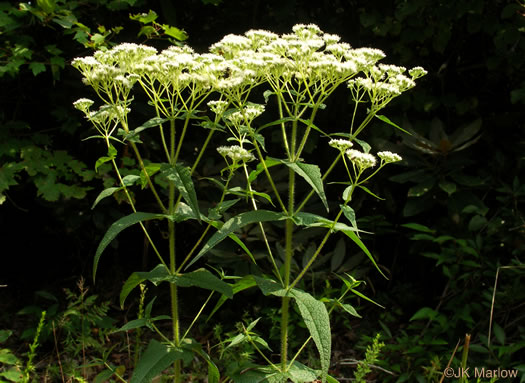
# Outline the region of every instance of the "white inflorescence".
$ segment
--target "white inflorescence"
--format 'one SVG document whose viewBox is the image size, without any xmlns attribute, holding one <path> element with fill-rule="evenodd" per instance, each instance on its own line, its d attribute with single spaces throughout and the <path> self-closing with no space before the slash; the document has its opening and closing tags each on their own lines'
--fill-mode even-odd
<svg viewBox="0 0 525 383">
<path fill-rule="evenodd" d="M 248 150 L 247 150 L 237 145 L 231 146 L 221 146 L 216 149 L 223 157 L 227 157 L 231 158 L 235 162 L 248 162 L 256 159 Z"/>
<path fill-rule="evenodd" d="M 353 143 L 351 141 L 343 139 L 332 139 L 329 141 L 329 145 L 343 152 L 349 149 L 353 146 Z"/>
<path fill-rule="evenodd" d="M 397 162 L 402 160 L 402 157 L 399 155 L 395 153 L 388 151 L 381 151 L 383 152 L 378 152 L 377 155 L 384 163 L 388 163 Z"/>
<path fill-rule="evenodd" d="M 376 166 L 376 158 L 372 155 L 368 153 L 364 153 L 353 149 L 346 150 L 346 154 L 351 161 L 358 167 L 360 171 Z"/>
</svg>

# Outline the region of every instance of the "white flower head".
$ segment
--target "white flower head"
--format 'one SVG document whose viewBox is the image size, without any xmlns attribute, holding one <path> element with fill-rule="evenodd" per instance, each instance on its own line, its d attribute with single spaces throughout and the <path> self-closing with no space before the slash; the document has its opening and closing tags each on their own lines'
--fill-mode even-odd
<svg viewBox="0 0 525 383">
<path fill-rule="evenodd" d="M 223 157 L 228 157 L 232 159 L 234 163 L 243 162 L 250 162 L 256 158 L 247 150 L 237 145 L 231 146 L 221 146 L 216 149 Z"/>
<path fill-rule="evenodd" d="M 395 153 L 388 151 L 381 151 L 383 152 L 378 152 L 377 155 L 384 163 L 388 163 L 397 162 L 402 160 L 402 157 L 399 155 Z"/>
<path fill-rule="evenodd" d="M 228 102 L 221 100 L 212 100 L 214 101 L 210 101 L 206 104 L 211 108 L 212 112 L 219 116 L 223 114 L 226 110 L 229 104 Z"/>
<path fill-rule="evenodd" d="M 358 167 L 360 171 L 376 166 L 376 158 L 372 155 L 368 153 L 364 153 L 353 149 L 346 150 L 346 154 L 351 161 Z"/>
<path fill-rule="evenodd" d="M 90 107 L 94 104 L 94 101 L 86 98 L 81 98 L 79 99 L 73 103 L 73 106 L 77 109 L 85 113 L 87 113 L 88 112 Z"/>
<path fill-rule="evenodd" d="M 409 75 L 412 76 L 412 79 L 416 79 L 424 76 L 428 73 L 425 69 L 419 66 L 418 66 L 409 70 Z"/>
<path fill-rule="evenodd" d="M 343 139 L 332 139 L 329 141 L 329 145 L 343 152 L 344 152 L 349 149 L 353 146 L 353 143 L 351 141 Z"/>
</svg>

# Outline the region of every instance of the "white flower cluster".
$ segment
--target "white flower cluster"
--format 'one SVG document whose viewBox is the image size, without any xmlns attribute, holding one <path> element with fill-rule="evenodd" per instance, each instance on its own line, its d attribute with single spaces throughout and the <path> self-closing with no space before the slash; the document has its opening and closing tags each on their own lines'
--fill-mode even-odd
<svg viewBox="0 0 525 383">
<path fill-rule="evenodd" d="M 388 102 L 393 98 L 410 89 L 415 86 L 415 79 L 422 77 L 427 73 L 423 68 L 419 67 L 412 68 L 408 72 L 411 77 L 405 76 L 406 68 L 400 66 L 380 64 L 371 67 L 367 70 L 363 70 L 365 77 L 348 80 L 347 84 L 354 95 L 358 94 L 361 89 L 367 90 L 373 105 L 383 105 Z"/>
<path fill-rule="evenodd" d="M 250 104 L 242 109 L 237 111 L 230 114 L 227 118 L 234 126 L 247 125 L 249 126 L 254 119 L 263 113 L 265 109 L 264 105 L 258 104 Z"/>
<path fill-rule="evenodd" d="M 214 101 L 209 101 L 207 104 L 211 111 L 217 115 L 219 116 L 223 114 L 226 110 L 229 104 L 227 101 L 219 100 L 212 100 Z"/>
<path fill-rule="evenodd" d="M 329 141 L 329 145 L 341 151 L 342 152 L 344 152 L 349 149 L 353 146 L 353 143 L 351 141 L 343 139 L 332 139 Z"/>
<path fill-rule="evenodd" d="M 381 151 L 383 152 L 378 152 L 377 155 L 382 161 L 382 162 L 386 164 L 387 163 L 397 162 L 402 160 L 402 157 L 399 155 L 395 153 L 393 153 L 389 151 Z"/>
<path fill-rule="evenodd" d="M 87 114 L 90 108 L 94 103 L 94 101 L 86 98 L 81 98 L 79 99 L 73 103 L 73 106 L 77 109 Z"/>
<path fill-rule="evenodd" d="M 228 157 L 232 159 L 234 163 L 243 162 L 250 162 L 256 158 L 247 150 L 237 145 L 231 146 L 221 146 L 216 149 L 223 157 Z"/>
<path fill-rule="evenodd" d="M 364 153 L 353 149 L 346 150 L 346 154 L 351 161 L 357 166 L 360 172 L 361 172 L 376 165 L 376 158 L 372 155 L 368 153 Z"/>
</svg>

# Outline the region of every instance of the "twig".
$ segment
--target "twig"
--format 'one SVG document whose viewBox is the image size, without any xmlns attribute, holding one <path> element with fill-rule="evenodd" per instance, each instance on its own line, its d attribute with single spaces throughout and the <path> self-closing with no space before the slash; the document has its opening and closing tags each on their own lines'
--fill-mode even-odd
<svg viewBox="0 0 525 383">
<path fill-rule="evenodd" d="M 459 339 L 452 354 L 451 358 L 450 358 L 446 367 L 445 370 L 447 370 L 450 366 L 457 350 L 461 341 L 461 339 Z M 439 382 L 440 383 L 442 383 L 445 377 L 445 376 L 443 373 Z"/>
<path fill-rule="evenodd" d="M 53 334 L 55 346 L 56 353 L 60 371 L 62 379 L 62 382 L 65 382 L 65 378 L 61 361 L 60 353 L 59 353 L 57 340 L 55 324 L 53 320 L 52 322 Z"/>
</svg>

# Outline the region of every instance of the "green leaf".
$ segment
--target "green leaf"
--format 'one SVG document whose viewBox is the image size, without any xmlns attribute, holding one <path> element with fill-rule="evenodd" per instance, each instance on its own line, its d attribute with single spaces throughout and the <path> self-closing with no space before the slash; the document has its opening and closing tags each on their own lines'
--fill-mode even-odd
<svg viewBox="0 0 525 383">
<path fill-rule="evenodd" d="M 434 233 L 435 231 L 421 224 L 415 223 L 408 223 L 406 224 L 402 224 L 401 226 L 414 230 L 426 233 Z"/>
<path fill-rule="evenodd" d="M 360 318 L 362 318 L 357 312 L 355 308 L 349 304 L 340 304 L 341 307 L 348 313 L 353 316 Z"/>
<path fill-rule="evenodd" d="M 152 379 L 153 379 L 160 374 L 174 362 L 178 360 L 186 358 L 190 352 L 182 350 L 170 349 L 166 346 L 153 339 L 150 342 L 146 350 L 137 364 L 137 365 L 131 378 L 130 383 L 150 383 Z"/>
<path fill-rule="evenodd" d="M 135 129 L 130 131 L 124 135 L 123 140 L 127 140 L 133 142 L 140 142 L 139 133 L 143 131 L 152 127 L 155 127 L 160 125 L 169 120 L 165 118 L 155 117 L 147 121 L 143 124 Z"/>
<path fill-rule="evenodd" d="M 32 62 L 29 64 L 29 68 L 32 72 L 34 76 L 36 76 L 40 73 L 45 72 L 46 70 L 45 64 L 44 64 L 40 62 Z"/>
<path fill-rule="evenodd" d="M 120 189 L 123 189 L 120 187 L 111 187 L 104 190 L 98 195 L 93 204 L 91 208 L 92 209 L 94 209 L 97 204 L 103 199 L 110 196 Z"/>
<path fill-rule="evenodd" d="M 438 184 L 438 186 L 450 196 L 451 195 L 456 192 L 457 187 L 455 183 L 446 181 L 440 181 Z"/>
<path fill-rule="evenodd" d="M 496 339 L 501 345 L 504 345 L 505 343 L 505 333 L 502 327 L 500 326 L 496 323 L 494 323 L 493 328 L 493 332 Z"/>
<path fill-rule="evenodd" d="M 120 297 L 120 304 L 122 308 L 126 299 L 133 289 L 141 283 L 147 280 L 156 285 L 162 282 L 166 282 L 173 283 L 180 287 L 190 287 L 194 286 L 219 292 L 229 298 L 233 298 L 233 291 L 231 286 L 217 277 L 207 270 L 203 269 L 199 269 L 186 274 L 176 275 L 172 275 L 164 265 L 160 264 L 149 272 L 135 272 L 127 279 L 121 290 Z"/>
<path fill-rule="evenodd" d="M 340 207 L 343 211 L 343 213 L 345 216 L 350 222 L 352 226 L 352 227 L 356 229 L 356 232 L 358 229 L 356 219 L 355 212 L 352 208 L 346 205 L 340 205 Z"/>
<path fill-rule="evenodd" d="M 295 383 L 301 383 L 312 382 L 316 380 L 319 374 L 314 370 L 296 361 L 294 361 L 289 367 L 288 371 L 288 375 L 291 380 Z"/>
<path fill-rule="evenodd" d="M 145 24 L 150 23 L 156 20 L 158 16 L 157 13 L 150 9 L 148 13 L 143 13 L 132 15 L 129 16 L 131 20 L 139 21 L 141 23 Z"/>
<path fill-rule="evenodd" d="M 181 345 L 182 349 L 190 351 L 190 352 L 198 355 L 206 361 L 208 365 L 208 378 L 207 383 L 219 383 L 220 379 L 220 374 L 218 369 L 207 353 L 202 350 L 201 344 L 193 340 L 189 339 L 185 339 L 183 344 Z"/>
<path fill-rule="evenodd" d="M 317 165 L 308 164 L 297 162 L 292 162 L 281 160 L 281 162 L 290 168 L 296 173 L 308 182 L 313 189 L 318 195 L 323 203 L 327 211 L 329 210 L 327 199 L 324 190 L 322 178 L 320 170 Z"/>
<path fill-rule="evenodd" d="M 233 291 L 231 286 L 214 275 L 209 271 L 205 269 L 200 269 L 184 274 L 181 276 L 176 276 L 174 280 L 177 286 L 182 287 L 188 287 L 195 286 L 206 289 L 216 291 L 220 293 L 229 298 L 233 298 Z"/>
<path fill-rule="evenodd" d="M 13 354 L 12 354 L 10 350 L 6 349 L 0 349 L 0 363 L 10 365 L 14 365 L 18 362 L 18 358 Z"/>
<path fill-rule="evenodd" d="M 414 314 L 409 320 L 409 321 L 420 320 L 426 319 L 431 320 L 435 319 L 439 314 L 438 312 L 428 307 L 423 307 Z"/>
<path fill-rule="evenodd" d="M 330 322 L 328 312 L 324 304 L 307 293 L 294 288 L 290 293 L 295 299 L 304 322 L 310 333 L 318 350 L 320 357 L 322 381 L 326 380 L 327 375 L 330 364 L 331 350 L 331 337 Z"/>
<path fill-rule="evenodd" d="M 197 197 L 191 175 L 191 169 L 180 164 L 176 164 L 173 166 L 165 164 L 161 168 L 162 175 L 165 175 L 168 180 L 174 183 L 177 188 L 188 205 L 190 206 L 198 220 L 200 223 L 200 214 Z"/>
<path fill-rule="evenodd" d="M 111 161 L 116 158 L 117 152 L 117 151 L 114 146 L 110 144 L 108 148 L 108 155 L 103 157 L 100 157 L 96 162 L 95 167 L 95 171 L 97 171 L 98 167 L 103 164 L 107 162 Z"/>
<path fill-rule="evenodd" d="M 161 169 L 162 164 L 160 163 L 150 163 L 146 165 L 145 166 L 143 170 L 142 168 L 140 175 L 141 185 L 143 189 L 147 186 L 148 183 L 147 178 L 145 172 L 147 172 L 147 174 L 150 178 Z"/>
<path fill-rule="evenodd" d="M 252 287 L 256 285 L 255 280 L 250 276 L 244 277 L 236 281 L 232 286 L 232 291 L 234 295 L 239 292 Z M 225 296 L 221 296 L 214 308 L 205 321 L 207 322 L 214 314 L 224 303 L 228 298 Z"/>
<path fill-rule="evenodd" d="M 299 289 L 293 289 L 289 292 L 276 282 L 269 279 L 254 276 L 257 285 L 264 295 L 273 295 L 282 297 L 287 295 L 294 298 L 304 322 L 312 337 L 320 355 L 321 368 L 323 382 L 326 378 L 328 369 L 330 364 L 331 348 L 331 337 L 330 324 L 328 312 L 324 303 L 316 299 L 309 294 Z"/>
<path fill-rule="evenodd" d="M 258 163 L 256 169 L 251 172 L 249 176 L 248 181 L 250 184 L 254 181 L 255 181 L 257 177 L 260 173 L 264 172 L 264 167 L 262 163 Z M 276 158 L 267 157 L 265 160 L 266 169 L 271 167 L 282 163 L 282 161 L 280 160 L 274 159 Z"/>
<path fill-rule="evenodd" d="M 360 145 L 363 150 L 364 153 L 369 153 L 371 149 L 371 146 L 366 142 L 362 140 L 355 138 L 353 138 L 353 142 L 354 141 Z"/>
<path fill-rule="evenodd" d="M 187 33 L 185 31 L 175 27 L 168 25 L 163 24 L 162 27 L 164 31 L 165 34 L 176 39 L 180 41 L 185 41 L 188 37 Z"/>
<path fill-rule="evenodd" d="M 411 133 L 404 129 L 399 126 L 383 115 L 375 115 L 375 117 L 376 117 L 382 121 L 396 128 L 397 129 L 402 131 L 407 134 L 411 135 Z"/>
<path fill-rule="evenodd" d="M 231 233 L 227 236 L 240 246 L 241 248 L 250 258 L 255 265 L 256 263 L 255 258 L 251 252 L 238 236 L 232 233 Z M 213 221 L 209 222 L 212 226 L 218 229 L 219 229 L 224 225 L 222 222 L 216 221 Z"/>
<path fill-rule="evenodd" d="M 235 199 L 233 200 L 229 200 L 223 201 L 213 208 L 209 209 L 208 214 L 208 218 L 211 220 L 217 220 L 221 218 L 224 213 L 225 212 L 230 208 L 236 204 L 241 199 Z"/>
<path fill-rule="evenodd" d="M 249 224 L 260 222 L 276 221 L 288 218 L 282 213 L 265 210 L 258 210 L 256 211 L 251 211 L 239 214 L 229 220 L 212 236 L 197 255 L 192 260 L 187 267 L 189 267 L 215 246 L 221 242 L 232 233 Z"/>
<path fill-rule="evenodd" d="M 109 228 L 100 243 L 96 251 L 95 256 L 93 270 L 93 279 L 95 280 L 97 268 L 100 257 L 105 249 L 121 231 L 137 223 L 148 220 L 155 219 L 161 219 L 166 217 L 160 214 L 140 212 L 135 212 L 120 219 L 113 223 Z"/>
<path fill-rule="evenodd" d="M 366 187 L 362 185 L 358 185 L 356 186 L 363 190 L 367 193 L 371 195 L 377 199 L 382 200 L 384 200 L 385 199 L 378 196 L 374 193 L 372 192 Z"/>
</svg>

